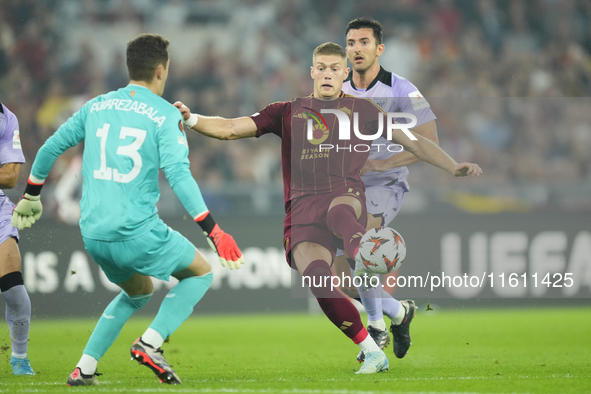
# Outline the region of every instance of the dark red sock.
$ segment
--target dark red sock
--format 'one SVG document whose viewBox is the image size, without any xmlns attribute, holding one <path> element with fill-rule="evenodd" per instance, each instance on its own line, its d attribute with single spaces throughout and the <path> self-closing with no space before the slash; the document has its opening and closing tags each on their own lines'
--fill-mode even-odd
<svg viewBox="0 0 591 394">
<path fill-rule="evenodd" d="M 358 311 L 352 303 L 340 293 L 337 289 L 331 290 L 331 280 L 332 274 L 328 263 L 322 260 L 316 260 L 311 263 L 303 273 L 304 279 L 309 286 L 324 313 L 335 326 L 342 330 L 345 335 L 352 339 L 355 344 L 362 342 L 366 338 L 368 334 L 361 321 L 360 316 Z"/>
<path fill-rule="evenodd" d="M 347 254 L 350 257 L 354 259 L 362 236 L 365 234 L 366 230 L 357 220 L 354 208 L 346 204 L 339 204 L 330 209 L 327 214 L 327 224 L 329 229 L 335 234 L 343 238 L 344 248 Z"/>
</svg>

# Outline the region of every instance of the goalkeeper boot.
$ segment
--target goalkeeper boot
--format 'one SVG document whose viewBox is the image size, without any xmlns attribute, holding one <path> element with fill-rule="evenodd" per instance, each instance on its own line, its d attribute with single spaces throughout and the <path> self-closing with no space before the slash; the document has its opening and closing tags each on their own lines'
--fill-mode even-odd
<svg viewBox="0 0 591 394">
<path fill-rule="evenodd" d="M 163 355 L 163 351 L 161 348 L 155 349 L 149 345 L 145 344 L 139 337 L 131 347 L 131 352 L 132 360 L 136 360 L 141 365 L 145 365 L 153 371 L 159 379 L 161 383 L 172 384 L 180 384 L 181 382 L 179 377 L 168 363 Z"/>
<path fill-rule="evenodd" d="M 390 342 L 390 336 L 386 330 L 380 330 L 371 326 L 367 326 L 367 330 L 369 334 L 375 342 L 382 350 L 388 346 Z M 357 357 L 357 361 L 361 363 L 365 361 L 365 356 L 363 351 L 360 351 Z"/>
<path fill-rule="evenodd" d="M 35 373 L 30 365 L 30 361 L 26 358 L 22 359 L 11 356 L 10 362 L 13 370 L 13 375 L 35 375 Z"/>
<path fill-rule="evenodd" d="M 76 368 L 70 375 L 67 382 L 67 386 L 81 386 L 100 385 L 95 376 L 103 375 L 97 372 L 93 373 L 95 374 L 87 375 L 82 373 L 79 367 Z"/>
<path fill-rule="evenodd" d="M 365 360 L 359 371 L 356 372 L 356 374 L 371 374 L 385 371 L 389 370 L 389 362 L 386 355 L 383 351 L 370 352 L 365 355 Z"/>
<path fill-rule="evenodd" d="M 393 340 L 394 344 L 393 349 L 397 358 L 402 358 L 406 355 L 411 344 L 411 337 L 409 331 L 410 324 L 416 314 L 417 309 L 414 301 L 410 300 L 401 301 L 401 306 L 405 308 L 405 314 L 401 323 L 397 325 L 391 324 L 390 330 L 393 335 Z"/>
</svg>

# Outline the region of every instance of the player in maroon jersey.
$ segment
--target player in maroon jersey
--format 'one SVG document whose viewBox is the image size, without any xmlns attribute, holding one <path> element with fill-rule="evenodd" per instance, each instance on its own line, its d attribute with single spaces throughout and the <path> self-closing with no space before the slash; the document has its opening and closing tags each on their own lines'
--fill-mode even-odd
<svg viewBox="0 0 591 394">
<path fill-rule="evenodd" d="M 311 136 L 306 132 L 308 123 L 325 109 L 359 113 L 361 134 L 374 134 L 377 121 L 372 121 L 381 110 L 371 101 L 344 95 L 340 89 L 349 71 L 346 65 L 346 51 L 335 43 L 324 43 L 314 50 L 311 74 L 314 84 L 314 93 L 309 97 L 271 104 L 252 116 L 232 119 L 198 116 L 180 102 L 175 103 L 183 115 L 186 126 L 209 137 L 226 140 L 254 137 L 272 133 L 282 138 L 282 164 L 286 217 L 284 223 L 284 245 L 288 264 L 309 279 L 308 285 L 327 317 L 362 349 L 366 355 L 365 361 L 358 373 L 375 373 L 388 369 L 388 359 L 368 334 L 360 319 L 359 313 L 352 303 L 337 290 L 328 286 L 314 286 L 332 276 L 330 268 L 338 246 L 343 247 L 349 256 L 356 256 L 360 238 L 364 233 L 367 218 L 364 189 L 359 173 L 368 156 L 368 152 L 357 151 L 350 146 L 363 141 L 350 130 L 351 140 L 341 141 L 336 130 L 337 116 L 328 117 L 330 126 L 326 122 Z M 416 141 L 400 130 L 393 130 L 392 139 L 418 157 L 457 176 L 480 175 L 481 171 L 478 165 L 470 163 L 457 163 L 435 144 L 420 136 L 409 133 Z M 320 149 L 321 144 L 334 149 Z"/>
</svg>

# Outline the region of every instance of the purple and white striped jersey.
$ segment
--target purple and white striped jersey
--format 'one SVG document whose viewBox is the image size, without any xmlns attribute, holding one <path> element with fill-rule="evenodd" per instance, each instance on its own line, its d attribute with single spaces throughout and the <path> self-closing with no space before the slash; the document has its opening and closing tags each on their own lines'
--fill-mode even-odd
<svg viewBox="0 0 591 394">
<path fill-rule="evenodd" d="M 342 87 L 342 92 L 359 97 L 370 98 L 379 105 L 387 112 L 404 112 L 414 114 L 417 118 L 417 126 L 428 122 L 436 118 L 427 101 L 410 81 L 394 73 L 388 72 L 381 67 L 378 75 L 365 90 L 356 88 L 352 80 L 352 71 Z M 409 186 L 407 180 L 409 169 L 405 166 L 393 168 L 385 172 L 369 172 L 362 177 L 366 187 L 393 184 L 397 182 L 409 191 Z M 373 141 L 368 160 L 384 160 L 396 154 L 387 149 L 392 143 L 381 137 Z M 409 123 L 409 119 L 397 117 L 396 122 L 401 123 Z"/>
<path fill-rule="evenodd" d="M 25 159 L 22 151 L 19 133 L 19 125 L 16 117 L 7 107 L 0 103 L 0 164 L 3 165 L 9 163 L 25 163 Z M 0 196 L 4 196 L 4 193 L 0 189 Z"/>
</svg>

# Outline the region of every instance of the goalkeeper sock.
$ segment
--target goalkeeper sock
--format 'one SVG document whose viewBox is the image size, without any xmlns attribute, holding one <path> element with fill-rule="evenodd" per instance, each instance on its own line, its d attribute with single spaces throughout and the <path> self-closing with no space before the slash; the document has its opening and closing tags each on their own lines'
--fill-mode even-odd
<svg viewBox="0 0 591 394">
<path fill-rule="evenodd" d="M 25 288 L 21 272 L 18 271 L 7 274 L 0 278 L 0 290 L 5 300 L 6 306 L 5 315 L 9 328 L 12 350 L 12 354 L 20 356 L 26 355 L 28 345 L 30 321 L 31 317 L 31 303 L 27 292 Z"/>
<path fill-rule="evenodd" d="M 157 332 L 164 339 L 168 338 L 190 315 L 193 311 L 194 306 L 197 304 L 209 288 L 213 279 L 213 272 L 200 276 L 191 277 L 180 280 L 178 284 L 170 290 L 163 301 L 156 317 L 150 326 L 150 328 Z"/>
<path fill-rule="evenodd" d="M 158 332 L 151 328 L 148 328 L 144 334 L 141 337 L 142 342 L 148 345 L 149 345 L 155 349 L 157 349 L 161 347 L 164 341 L 164 339 Z"/>
<path fill-rule="evenodd" d="M 130 317 L 150 300 L 152 294 L 142 295 L 130 297 L 123 290 L 107 307 L 101 316 L 82 354 L 90 356 L 98 361 L 109 348 L 118 336 L 123 326 Z"/>
<path fill-rule="evenodd" d="M 94 375 L 97 369 L 98 360 L 93 357 L 86 354 L 83 354 L 80 360 L 76 366 L 76 367 L 80 368 L 81 373 L 85 375 Z"/>
<path fill-rule="evenodd" d="M 356 255 L 361 238 L 366 232 L 365 227 L 360 224 L 357 219 L 354 208 L 346 204 L 340 204 L 331 208 L 328 212 L 326 218 L 328 227 L 335 235 L 342 237 L 345 250 L 348 256 L 354 259 Z"/>
</svg>

